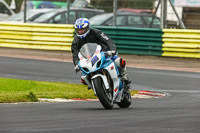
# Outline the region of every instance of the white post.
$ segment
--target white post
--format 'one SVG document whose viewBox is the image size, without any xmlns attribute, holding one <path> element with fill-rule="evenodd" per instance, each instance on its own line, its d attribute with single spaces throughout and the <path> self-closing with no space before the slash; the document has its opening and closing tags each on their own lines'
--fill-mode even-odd
<svg viewBox="0 0 200 133">
<path fill-rule="evenodd" d="M 25 0 L 24 3 L 24 23 L 26 23 L 26 16 L 27 4 L 27 0 Z"/>
<path fill-rule="evenodd" d="M 16 9 L 16 7 L 15 0 L 12 0 L 11 3 L 10 8 L 12 9 Z"/>
<path fill-rule="evenodd" d="M 67 20 L 67 24 L 69 24 L 70 20 L 70 0 L 67 0 L 67 16 L 68 14 Z"/>
<path fill-rule="evenodd" d="M 116 22 L 117 8 L 117 0 L 113 0 L 113 26 L 116 26 Z"/>
<path fill-rule="evenodd" d="M 164 6 L 165 8 L 164 4 L 164 0 L 161 0 L 161 27 L 163 30 L 164 26 L 164 20 L 165 22 L 164 15 Z"/>
<path fill-rule="evenodd" d="M 179 22 L 182 29 L 186 29 L 185 25 L 184 24 L 178 15 L 178 14 L 171 0 L 169 0 L 171 6 L 175 14 L 178 19 Z"/>
</svg>

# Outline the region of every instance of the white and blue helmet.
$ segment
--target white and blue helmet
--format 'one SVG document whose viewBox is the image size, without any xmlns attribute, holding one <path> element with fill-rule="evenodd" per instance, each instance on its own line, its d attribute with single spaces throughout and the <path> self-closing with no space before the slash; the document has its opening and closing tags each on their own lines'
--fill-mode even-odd
<svg viewBox="0 0 200 133">
<path fill-rule="evenodd" d="M 80 18 L 76 20 L 74 25 L 76 33 L 77 36 L 81 38 L 85 38 L 88 33 L 89 33 L 90 29 L 89 26 L 90 28 L 90 23 L 88 19 L 86 18 Z"/>
</svg>

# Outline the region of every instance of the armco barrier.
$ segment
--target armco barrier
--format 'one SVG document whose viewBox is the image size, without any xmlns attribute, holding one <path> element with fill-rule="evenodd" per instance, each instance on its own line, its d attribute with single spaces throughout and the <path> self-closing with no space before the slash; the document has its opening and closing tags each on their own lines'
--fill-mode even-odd
<svg viewBox="0 0 200 133">
<path fill-rule="evenodd" d="M 163 29 L 164 30 L 158 29 L 141 28 L 121 27 L 96 26 L 95 26 L 94 28 L 100 29 L 111 37 L 116 44 L 119 53 L 126 54 L 148 55 L 159 56 L 186 57 L 195 58 L 200 58 L 200 32 L 199 30 Z M 62 25 L 58 24 L 33 24 L 27 23 L 23 24 L 19 23 L 20 24 L 12 23 L 4 23 L 0 22 L 0 47 L 24 48 L 31 49 L 57 50 L 71 51 L 71 44 L 74 38 L 74 30 L 73 25 L 69 25 L 65 24 Z"/>
<path fill-rule="evenodd" d="M 162 54 L 162 43 L 163 45 L 162 38 L 162 34 L 163 34 L 161 29 L 140 28 L 122 27 L 117 27 L 99 26 L 95 26 L 93 27 L 101 30 L 112 38 L 112 39 L 116 44 L 119 53 L 128 54 L 148 55 L 161 56 Z"/>
<path fill-rule="evenodd" d="M 2 23 L 1 21 L 0 26 L 0 47 L 24 48 L 31 49 L 36 49 L 57 50 L 65 50 L 70 51 L 71 49 L 71 44 L 73 40 L 74 36 L 74 30 L 73 25 L 69 25 L 45 24 L 33 24 L 25 23 L 27 24 L 6 23 Z"/>
<path fill-rule="evenodd" d="M 164 29 L 163 32 L 164 32 L 163 37 L 163 50 L 162 48 L 163 53 L 162 56 L 183 57 L 198 58 L 200 58 L 200 31 L 198 30 L 192 30 L 178 29 L 180 30 L 174 29 Z"/>
</svg>

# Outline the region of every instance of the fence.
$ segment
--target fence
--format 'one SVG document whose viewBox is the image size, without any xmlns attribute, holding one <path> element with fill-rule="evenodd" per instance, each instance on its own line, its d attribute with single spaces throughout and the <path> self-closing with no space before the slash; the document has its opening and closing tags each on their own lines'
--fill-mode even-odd
<svg viewBox="0 0 200 133">
<path fill-rule="evenodd" d="M 141 55 L 164 56 L 179 57 L 200 58 L 200 30 L 182 30 L 168 29 L 160 30 L 162 29 L 139 28 L 115 27 L 100 26 L 96 26 L 94 27 L 101 30 L 110 36 L 116 44 L 118 50 L 120 54 L 134 54 Z M 71 51 L 71 44 L 74 38 L 74 30 L 73 25 L 39 24 L 22 24 L 0 23 L 0 47 L 22 48 L 33 49 L 54 50 L 58 50 Z"/>
<path fill-rule="evenodd" d="M 119 12 L 131 12 L 142 13 L 155 14 L 156 12 L 156 16 L 157 16 L 162 19 L 161 3 L 159 7 L 158 5 L 159 1 L 162 1 L 160 0 L 26 0 L 29 5 L 26 9 L 32 8 L 57 7 L 62 8 L 66 8 L 67 10 L 66 1 L 70 2 L 70 6 L 87 7 L 92 8 L 103 9 L 106 13 L 111 12 L 115 10 Z M 191 2 L 193 1 L 183 0 L 171 0 L 173 4 L 178 15 L 183 22 L 187 30 L 188 29 L 200 29 L 200 23 L 199 25 L 200 19 L 200 3 L 198 0 Z M 166 17 L 165 24 L 164 28 L 174 28 L 179 29 L 181 28 L 176 15 L 172 7 L 169 3 L 169 0 L 162 0 L 163 1 L 167 1 L 167 3 L 164 7 L 164 11 L 166 8 Z M 23 0 L 15 0 L 16 6 L 17 7 L 15 11 L 18 12 L 23 9 L 23 5 L 21 5 Z M 53 5 L 42 2 L 40 1 L 45 1 L 45 2 L 49 1 L 53 2 Z M 64 4 L 58 4 L 60 5 L 59 7 L 57 3 L 54 2 L 61 2 Z M 5 0 L 10 4 L 11 4 L 11 0 Z M 114 5 L 114 1 L 117 1 L 115 7 Z M 28 3 L 30 2 L 34 2 L 32 4 Z M 156 10 L 157 6 L 158 8 L 157 13 Z"/>
<path fill-rule="evenodd" d="M 180 30 L 182 29 L 177 30 L 173 29 L 174 30 L 168 29 L 164 29 L 163 32 L 164 32 L 163 37 L 163 50 L 162 48 L 163 53 L 162 56 L 182 57 L 200 58 L 200 31 L 198 30 Z"/>
<path fill-rule="evenodd" d="M 0 47 L 24 48 L 33 49 L 37 49 L 56 50 L 71 50 L 71 43 L 73 40 L 73 31 L 74 33 L 73 25 L 66 25 L 46 24 L 28 24 L 4 23 L 0 23 Z"/>
<path fill-rule="evenodd" d="M 98 26 L 94 27 L 103 31 L 109 35 L 114 41 L 115 42 L 118 49 L 119 53 L 128 54 L 146 55 L 159 56 L 178 57 L 199 58 L 200 58 L 200 31 L 198 30 L 188 30 L 178 29 L 180 30 L 172 29 L 166 29 L 160 30 L 162 29 L 138 28 L 116 27 L 96 27 Z"/>
<path fill-rule="evenodd" d="M 113 39 L 116 44 L 119 53 L 128 54 L 148 55 L 161 56 L 162 54 L 162 34 L 163 34 L 161 29 L 140 28 L 136 28 L 120 27 L 109 27 L 103 26 L 105 27 L 99 26 L 95 26 L 95 28 L 99 29 L 106 33 L 107 34 Z"/>
</svg>

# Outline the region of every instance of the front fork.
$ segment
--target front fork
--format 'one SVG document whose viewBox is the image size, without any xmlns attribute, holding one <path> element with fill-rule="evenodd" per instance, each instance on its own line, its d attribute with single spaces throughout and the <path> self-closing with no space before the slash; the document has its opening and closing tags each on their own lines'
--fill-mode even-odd
<svg viewBox="0 0 200 133">
<path fill-rule="evenodd" d="M 103 81 L 106 91 L 109 91 L 110 89 L 108 81 L 105 75 L 99 74 L 95 74 L 97 75 L 92 76 L 91 81 L 96 78 L 98 77 L 102 77 L 101 78 Z M 96 93 L 95 88 L 93 82 L 92 83 L 92 87 L 96 95 Z"/>
<path fill-rule="evenodd" d="M 95 89 L 92 83 L 92 79 L 93 79 L 97 77 L 101 77 L 102 81 L 103 80 L 106 90 L 106 91 L 110 91 L 111 87 L 110 89 L 110 80 L 111 79 L 107 78 L 106 73 L 102 68 L 101 73 L 97 74 L 99 73 L 94 74 L 92 73 L 89 75 L 81 76 L 82 79 L 87 83 L 88 87 L 93 89 L 96 95 Z"/>
</svg>

